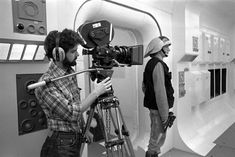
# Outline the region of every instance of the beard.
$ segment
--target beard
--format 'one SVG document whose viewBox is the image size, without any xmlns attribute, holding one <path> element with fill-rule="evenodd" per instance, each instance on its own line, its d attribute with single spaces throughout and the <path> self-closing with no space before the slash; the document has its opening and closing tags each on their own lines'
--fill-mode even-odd
<svg viewBox="0 0 235 157">
<path fill-rule="evenodd" d="M 164 57 L 168 57 L 168 53 L 163 50 L 162 51 L 164 55 Z"/>
<path fill-rule="evenodd" d="M 66 56 L 63 62 L 63 64 L 66 68 L 67 67 L 75 66 L 77 64 L 76 61 L 76 57 L 73 61 L 69 61 Z"/>
</svg>

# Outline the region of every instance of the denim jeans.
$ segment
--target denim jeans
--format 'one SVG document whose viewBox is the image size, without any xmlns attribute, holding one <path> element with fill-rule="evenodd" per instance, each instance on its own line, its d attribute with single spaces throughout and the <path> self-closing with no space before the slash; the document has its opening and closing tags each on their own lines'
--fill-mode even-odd
<svg viewBox="0 0 235 157">
<path fill-rule="evenodd" d="M 80 157 L 81 139 L 81 135 L 77 133 L 56 132 L 55 132 L 54 132 L 51 137 L 48 136 L 45 141 L 42 147 L 40 157 Z"/>
<path fill-rule="evenodd" d="M 163 130 L 163 128 L 162 124 L 158 110 L 154 110 L 150 109 L 150 113 L 151 127 L 150 138 L 148 147 L 148 151 L 152 153 L 150 154 L 156 154 L 154 153 L 160 154 L 161 150 L 160 149 L 164 143 L 165 142 L 166 134 Z"/>
</svg>

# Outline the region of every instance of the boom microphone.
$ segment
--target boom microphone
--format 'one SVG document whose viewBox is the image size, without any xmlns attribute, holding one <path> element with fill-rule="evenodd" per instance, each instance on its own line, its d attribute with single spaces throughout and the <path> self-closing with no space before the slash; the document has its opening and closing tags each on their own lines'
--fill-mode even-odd
<svg viewBox="0 0 235 157">
<path fill-rule="evenodd" d="M 28 85 L 27 87 L 29 90 L 34 89 L 38 87 L 40 87 L 55 81 L 65 78 L 79 74 L 86 72 L 99 71 L 101 70 L 98 68 L 94 68 L 96 69 L 89 69 L 77 72 L 70 74 L 60 77 L 52 79 L 48 79 L 35 83 Z"/>
</svg>

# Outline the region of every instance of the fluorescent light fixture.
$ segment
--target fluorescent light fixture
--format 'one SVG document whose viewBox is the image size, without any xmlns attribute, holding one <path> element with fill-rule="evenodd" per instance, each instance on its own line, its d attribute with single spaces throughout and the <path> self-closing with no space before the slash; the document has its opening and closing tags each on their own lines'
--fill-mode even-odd
<svg viewBox="0 0 235 157">
<path fill-rule="evenodd" d="M 24 60 L 33 60 L 34 55 L 37 47 L 37 45 L 26 45 L 26 47 L 23 58 L 21 59 Z"/>
<path fill-rule="evenodd" d="M 45 61 L 45 53 L 43 45 L 44 44 L 43 41 L 25 40 L 18 40 L 10 39 L 0 38 L 0 63 L 11 62 L 24 62 L 28 63 L 30 61 Z"/>
<path fill-rule="evenodd" d="M 10 44 L 6 43 L 0 43 L 0 60 L 6 60 L 7 59 L 10 46 Z"/>
<path fill-rule="evenodd" d="M 11 51 L 9 60 L 20 60 L 24 49 L 24 44 L 13 44 L 12 49 Z"/>
<path fill-rule="evenodd" d="M 35 60 L 44 60 L 45 56 L 45 52 L 43 46 L 41 46 L 43 45 L 39 46 L 37 52 L 36 51 L 36 55 L 34 59 Z"/>
</svg>

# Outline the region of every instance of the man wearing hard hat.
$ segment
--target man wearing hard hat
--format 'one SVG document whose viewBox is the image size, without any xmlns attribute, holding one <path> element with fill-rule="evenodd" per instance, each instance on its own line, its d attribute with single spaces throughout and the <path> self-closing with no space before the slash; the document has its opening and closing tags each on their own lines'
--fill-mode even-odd
<svg viewBox="0 0 235 157">
<path fill-rule="evenodd" d="M 143 80 L 142 89 L 144 93 L 144 107 L 148 108 L 150 112 L 151 127 L 150 138 L 147 151 L 145 157 L 158 157 L 158 154 L 161 152 L 160 147 L 164 144 L 166 136 L 166 131 L 163 129 L 167 122 L 169 114 L 169 109 L 173 107 L 174 99 L 174 90 L 171 83 L 171 74 L 167 65 L 163 60 L 164 57 L 167 57 L 170 51 L 169 47 L 171 44 L 168 38 L 164 36 L 160 36 L 151 40 L 147 47 L 146 52 L 144 58 L 150 56 L 151 58 L 147 63 L 143 75 Z"/>
</svg>

